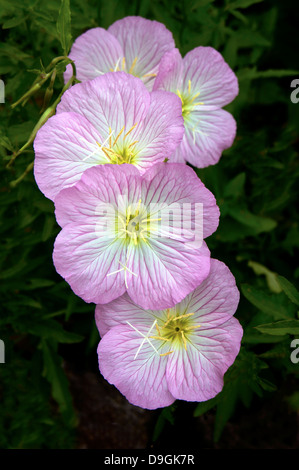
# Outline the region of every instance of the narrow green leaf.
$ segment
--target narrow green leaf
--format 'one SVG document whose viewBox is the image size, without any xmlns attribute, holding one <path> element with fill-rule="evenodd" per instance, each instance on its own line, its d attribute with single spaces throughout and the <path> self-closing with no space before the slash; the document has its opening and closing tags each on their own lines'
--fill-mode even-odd
<svg viewBox="0 0 299 470">
<path fill-rule="evenodd" d="M 173 426 L 175 422 L 175 418 L 174 413 L 177 406 L 177 404 L 175 403 L 165 408 L 164 407 L 160 414 L 157 420 L 154 430 L 153 435 L 153 439 L 152 437 L 153 442 L 157 441 L 157 440 L 161 434 L 164 428 L 166 423 L 169 422 Z"/>
<path fill-rule="evenodd" d="M 289 70 L 271 69 L 264 71 L 257 71 L 256 67 L 251 67 L 253 68 L 248 68 L 240 69 L 237 73 L 237 74 L 239 81 L 246 80 L 250 80 L 262 78 L 282 78 L 280 77 L 299 75 L 299 71 L 297 70 Z"/>
<path fill-rule="evenodd" d="M 265 275 L 266 279 L 266 281 L 270 290 L 275 293 L 279 293 L 283 290 L 277 281 L 277 275 L 264 266 L 259 263 L 252 261 L 248 261 L 248 266 L 252 268 L 255 273 L 259 276 L 260 275 Z"/>
<path fill-rule="evenodd" d="M 67 331 L 62 328 L 61 324 L 54 320 L 48 319 L 43 321 L 35 321 L 33 322 L 29 320 L 28 322 L 22 321 L 22 328 L 25 328 L 27 332 L 45 339 L 52 339 L 58 342 L 63 343 L 73 343 L 82 341 L 84 338 L 83 336 Z"/>
<path fill-rule="evenodd" d="M 277 224 L 275 220 L 265 217 L 257 215 L 251 213 L 247 210 L 242 208 L 236 207 L 229 207 L 228 211 L 229 215 L 239 222 L 245 225 L 254 229 L 256 234 L 261 233 L 259 232 L 269 231 L 275 228 Z"/>
<path fill-rule="evenodd" d="M 194 414 L 195 417 L 197 417 L 202 415 L 211 409 L 215 406 L 216 406 L 219 401 L 219 397 L 217 396 L 209 400 L 202 402 L 199 403 L 195 409 Z"/>
<path fill-rule="evenodd" d="M 299 334 L 299 320 L 282 320 L 284 321 L 280 321 L 261 325 L 255 327 L 256 329 L 262 333 L 273 335 L 283 335 L 288 334 L 295 335 Z"/>
<path fill-rule="evenodd" d="M 214 431 L 214 441 L 218 441 L 227 422 L 233 414 L 237 401 L 240 400 L 248 407 L 252 401 L 253 392 L 261 396 L 262 394 L 262 390 L 259 384 L 259 380 L 264 380 L 259 377 L 259 372 L 268 366 L 253 353 L 242 349 L 241 350 L 235 362 L 226 373 L 224 377 L 224 387 L 220 394 L 215 397 L 217 400 L 217 406 Z"/>
<path fill-rule="evenodd" d="M 45 340 L 42 340 L 41 345 L 44 363 L 43 376 L 51 383 L 53 397 L 59 405 L 60 410 L 68 425 L 72 427 L 76 425 L 76 418 L 73 407 L 72 400 L 68 385 L 68 381 L 62 368 L 62 360 L 56 351 L 53 345 Z"/>
<path fill-rule="evenodd" d="M 290 407 L 296 411 L 299 411 L 299 391 L 295 391 L 293 394 L 288 397 L 287 398 L 288 404 L 289 402 Z"/>
<path fill-rule="evenodd" d="M 248 21 L 245 15 L 244 15 L 240 12 L 237 10 L 235 10 L 231 9 L 230 12 L 231 14 L 240 20 L 245 24 L 248 24 Z"/>
<path fill-rule="evenodd" d="M 293 303 L 299 306 L 299 293 L 292 283 L 290 283 L 287 279 L 282 276 L 277 275 L 277 280 L 279 284 L 285 293 Z"/>
<path fill-rule="evenodd" d="M 243 295 L 254 305 L 259 309 L 269 315 L 274 319 L 278 320 L 292 318 L 293 316 L 291 312 L 289 312 L 287 308 L 279 302 L 279 294 L 268 295 L 264 292 L 244 283 L 241 288 Z"/>
<path fill-rule="evenodd" d="M 5 21 L 2 26 L 3 29 L 9 29 L 17 26 L 24 22 L 27 18 L 27 16 L 21 15 L 10 19 L 10 20 Z"/>
<path fill-rule="evenodd" d="M 246 177 L 246 176 L 245 172 L 243 172 L 239 174 L 225 186 L 224 193 L 224 197 L 232 197 L 235 199 L 243 194 Z"/>
<path fill-rule="evenodd" d="M 227 10 L 228 9 L 245 8 L 247 8 L 252 5 L 258 3 L 260 3 L 265 0 L 236 0 L 236 1 L 232 3 L 227 6 Z"/>
<path fill-rule="evenodd" d="M 59 12 L 58 19 L 56 25 L 59 39 L 63 50 L 66 57 L 70 49 L 72 39 L 71 32 L 71 17 L 70 4 L 70 0 L 61 0 L 61 4 Z"/>
<path fill-rule="evenodd" d="M 238 387 L 233 384 L 229 384 L 229 385 L 226 391 L 230 392 L 223 394 L 222 398 L 219 402 L 216 413 L 214 431 L 214 441 L 216 442 L 218 441 L 227 422 L 233 414 L 238 394 Z"/>
</svg>

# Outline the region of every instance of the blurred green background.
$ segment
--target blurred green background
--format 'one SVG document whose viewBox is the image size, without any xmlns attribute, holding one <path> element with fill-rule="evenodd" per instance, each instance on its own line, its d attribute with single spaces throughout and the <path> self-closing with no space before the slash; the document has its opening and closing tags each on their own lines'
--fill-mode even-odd
<svg viewBox="0 0 299 470">
<path fill-rule="evenodd" d="M 297 424 L 299 405 L 298 379 L 299 363 L 291 362 L 291 341 L 299 337 L 298 249 L 299 103 L 291 102 L 292 80 L 299 79 L 298 7 L 291 0 L 196 0 L 190 1 L 172 0 L 70 0 L 70 12 L 67 0 L 0 0 L 1 41 L 0 46 L 0 76 L 5 85 L 5 103 L 0 104 L 0 137 L 1 171 L 0 212 L 1 217 L 0 292 L 1 297 L 0 338 L 5 343 L 5 363 L 0 365 L 0 448 L 161 448 L 169 446 L 205 448 L 296 448 L 299 443 Z M 221 213 L 219 229 L 207 241 L 213 257 L 225 261 L 235 276 L 242 297 L 236 315 L 245 330 L 240 355 L 225 376 L 225 385 L 222 392 L 212 400 L 200 404 L 179 402 L 163 410 L 147 411 L 130 405 L 115 388 L 106 383 L 98 371 L 96 349 L 99 338 L 94 322 L 94 305 L 85 303 L 74 294 L 52 266 L 53 243 L 59 230 L 53 212 L 53 204 L 40 193 L 32 175 L 33 150 L 30 144 L 12 163 L 11 158 L 27 141 L 47 104 L 44 100 L 45 93 L 49 97 L 49 80 L 22 106 L 10 107 L 20 98 L 55 57 L 61 56 L 75 38 L 87 29 L 97 26 L 106 28 L 116 20 L 129 15 L 137 15 L 163 22 L 172 33 L 182 55 L 197 46 L 211 46 L 220 51 L 239 78 L 240 94 L 226 109 L 234 115 L 238 125 L 236 140 L 217 165 L 196 172 L 216 197 Z M 50 106 L 62 91 L 65 61 L 58 68 Z"/>
</svg>

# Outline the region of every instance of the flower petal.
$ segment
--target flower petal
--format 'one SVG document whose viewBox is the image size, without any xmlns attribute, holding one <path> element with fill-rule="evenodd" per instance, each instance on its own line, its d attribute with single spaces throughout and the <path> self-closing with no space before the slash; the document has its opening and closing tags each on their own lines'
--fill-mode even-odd
<svg viewBox="0 0 299 470">
<path fill-rule="evenodd" d="M 185 123 L 185 133 L 181 145 L 176 149 L 174 157 L 172 157 L 174 161 L 181 161 L 182 158 L 198 168 L 202 168 L 216 164 L 219 160 L 223 151 L 231 146 L 235 138 L 236 132 L 236 123 L 232 115 L 226 111 L 221 109 L 209 111 L 202 107 L 200 112 L 191 112 L 189 119 Z"/>
<path fill-rule="evenodd" d="M 200 328 L 192 336 L 192 344 L 187 342 L 187 350 L 184 349 L 176 350 L 169 356 L 167 364 L 166 373 L 169 389 L 175 398 L 190 401 L 203 401 L 211 399 L 221 391 L 223 386 L 223 377 L 225 373 L 234 361 L 240 349 L 240 344 L 243 331 L 239 323 L 235 318 L 232 318 L 217 328 L 205 329 L 202 334 Z"/>
<path fill-rule="evenodd" d="M 119 196 L 138 199 L 140 185 L 139 181 L 140 177 L 138 170 L 132 165 L 115 166 L 111 165 L 103 165 L 87 169 L 82 178 L 75 186 L 62 190 L 55 199 L 56 213 L 57 220 L 63 228 L 55 241 L 53 257 L 54 263 L 58 272 L 71 286 L 75 293 L 81 297 L 87 302 L 106 303 L 123 294 L 126 289 L 125 272 L 122 267 L 126 262 L 126 239 L 120 237 L 115 228 L 115 210 L 119 202 Z M 105 207 L 109 211 L 112 205 L 112 209 L 107 218 Z"/>
<path fill-rule="evenodd" d="M 156 164 L 146 171 L 143 177 L 142 199 L 147 206 L 165 207 L 162 211 L 166 215 L 168 209 L 173 208 L 181 209 L 182 220 L 184 231 L 188 234 L 188 221 L 192 219 L 194 235 L 199 230 L 201 239 L 210 236 L 218 228 L 220 212 L 214 196 L 204 185 L 198 177 L 193 169 L 186 165 L 172 162 Z M 199 210 L 202 204 L 202 217 Z M 192 212 L 191 217 L 188 211 Z"/>
<path fill-rule="evenodd" d="M 210 267 L 210 253 L 204 242 L 201 248 L 196 250 L 187 249 L 184 244 L 171 239 L 156 238 L 158 239 L 148 239 L 147 242 L 141 243 L 136 247 L 131 243 L 128 248 L 127 259 L 127 265 L 129 269 L 127 276 L 128 293 L 135 303 L 146 309 L 162 309 L 174 306 L 201 283 L 208 275 Z"/>
<path fill-rule="evenodd" d="M 128 321 L 133 324 L 137 324 L 141 326 L 149 326 L 159 314 L 159 312 L 152 310 L 146 310 L 134 303 L 127 293 L 107 304 L 97 304 L 95 311 L 95 319 L 97 327 L 102 338 L 111 328 L 112 328 L 120 324 L 124 324 Z"/>
<path fill-rule="evenodd" d="M 96 228 L 100 216 L 104 217 L 106 213 L 100 211 L 106 208 L 109 216 L 112 210 L 119 211 L 123 199 L 127 200 L 129 203 L 138 201 L 140 197 L 140 182 L 141 178 L 137 169 L 132 165 L 127 164 L 121 165 L 113 165 L 107 164 L 93 167 L 85 171 L 80 181 L 76 183 L 75 187 L 63 189 L 55 199 L 55 213 L 56 219 L 61 227 L 71 223 L 75 223 L 83 225 L 94 225 Z"/>
<path fill-rule="evenodd" d="M 226 265 L 219 260 L 211 259 L 210 271 L 208 277 L 193 291 L 189 294 L 179 303 L 175 305 L 177 314 L 181 315 L 185 313 L 193 313 L 192 322 L 195 324 L 200 324 L 200 332 L 208 328 L 217 327 L 228 321 L 235 312 L 237 308 L 240 295 L 234 277 Z M 98 328 L 102 337 L 111 328 L 121 323 L 124 324 L 128 321 L 132 323 L 136 322 L 140 325 L 147 325 L 155 319 L 164 318 L 164 311 L 156 310 L 146 310 L 139 306 L 126 294 L 116 299 L 108 304 L 96 306 L 95 317 Z"/>
<path fill-rule="evenodd" d="M 150 95 L 141 81 L 137 78 L 123 72 L 116 72 L 112 73 L 108 73 L 93 80 L 77 84 L 72 87 L 63 94 L 61 101 L 57 107 L 57 113 L 74 111 L 85 117 L 95 128 L 102 136 L 103 139 L 107 139 L 112 129 L 113 133 L 112 139 L 115 139 L 124 126 L 124 131 L 121 138 L 137 123 L 140 125 L 145 117 L 150 105 Z M 130 135 L 133 140 L 138 129 L 134 128 Z"/>
<path fill-rule="evenodd" d="M 174 41 L 171 32 L 161 23 L 143 18 L 134 16 L 128 16 L 112 24 L 107 30 L 115 36 L 123 48 L 126 61 L 126 71 L 140 77 L 145 83 L 150 91 L 153 85 L 154 76 L 158 71 L 159 62 L 165 53 L 175 47 Z"/>
<path fill-rule="evenodd" d="M 102 163 L 107 163 L 107 158 L 96 143 L 102 140 L 101 136 L 88 120 L 76 113 L 71 112 L 69 113 L 61 113 L 50 118 L 37 133 L 34 143 L 35 156 L 34 169 L 34 175 L 37 183 L 41 191 L 49 198 L 53 200 L 60 190 L 68 186 L 72 185 L 79 180 L 85 170 L 90 167 Z"/>
<path fill-rule="evenodd" d="M 90 80 L 100 75 L 114 70 L 121 61 L 124 55 L 122 48 L 117 39 L 110 33 L 103 28 L 97 27 L 87 31 L 78 37 L 73 44 L 68 57 L 74 61 L 76 68 L 77 76 L 76 78 L 81 81 Z M 65 83 L 72 77 L 72 68 L 69 63 L 64 74 L 64 79 Z"/>
<path fill-rule="evenodd" d="M 108 331 L 99 343 L 98 350 L 99 370 L 108 382 L 116 386 L 119 390 L 128 400 L 132 404 L 143 408 L 152 409 L 168 406 L 174 402 L 173 396 L 169 393 L 167 383 L 165 377 L 165 370 L 167 361 L 167 357 L 161 357 L 151 346 L 148 341 L 144 341 L 144 337 L 128 325 L 119 325 Z M 148 328 L 138 325 L 138 330 L 145 335 L 148 333 Z M 144 342 L 137 356 L 135 356 L 143 340 Z"/>
<path fill-rule="evenodd" d="M 238 95 L 238 82 L 237 77 L 225 61 L 220 53 L 211 47 L 204 47 L 200 46 L 187 53 L 183 60 L 183 65 L 184 69 L 181 92 L 187 92 L 189 86 L 189 79 L 191 82 L 191 91 L 196 93 L 200 92 L 198 100 L 204 102 L 204 105 L 222 107 L 230 103 Z"/>
<path fill-rule="evenodd" d="M 180 303 L 179 307 L 181 312 L 186 311 L 194 313 L 193 322 L 201 325 L 199 333 L 208 328 L 216 327 L 228 321 L 232 315 L 236 312 L 240 297 L 239 291 L 236 285 L 235 278 L 227 266 L 222 262 L 215 259 L 211 259 L 209 276 L 190 294 Z"/>
<path fill-rule="evenodd" d="M 154 90 L 164 90 L 176 93 L 177 89 L 181 88 L 182 77 L 183 71 L 183 60 L 179 51 L 176 47 L 170 51 L 166 52 L 162 58 L 159 65 L 159 71 L 157 75 L 156 79 L 154 83 Z"/>
<path fill-rule="evenodd" d="M 81 225 L 69 224 L 57 235 L 54 246 L 53 259 L 56 270 L 70 285 L 73 291 L 87 302 L 102 303 L 109 302 L 122 294 L 126 291 L 123 272 L 118 272 L 121 266 L 120 263 L 125 264 L 125 247 L 124 240 L 120 239 L 112 240 L 108 237 L 100 237 L 93 227 Z M 108 276 L 109 272 L 115 274 Z"/>
<path fill-rule="evenodd" d="M 163 162 L 165 158 L 169 158 L 179 144 L 182 140 L 184 133 L 184 123 L 181 110 L 181 100 L 174 94 L 162 91 L 151 92 L 151 103 L 147 114 L 142 124 L 138 138 L 138 142 L 135 148 L 138 153 L 139 167 L 144 170 L 156 162 Z"/>
</svg>

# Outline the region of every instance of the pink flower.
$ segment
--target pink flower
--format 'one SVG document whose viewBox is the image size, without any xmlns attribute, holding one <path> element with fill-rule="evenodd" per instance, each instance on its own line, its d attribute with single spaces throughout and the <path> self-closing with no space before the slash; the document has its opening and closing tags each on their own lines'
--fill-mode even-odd
<svg viewBox="0 0 299 470">
<path fill-rule="evenodd" d="M 77 182 L 81 177 L 85 170 L 96 165 L 108 163 L 115 164 L 131 163 L 143 172 L 156 162 L 163 162 L 165 158 L 170 156 L 182 139 L 184 130 L 180 99 L 172 93 L 161 91 L 149 93 L 141 80 L 123 72 L 117 72 L 104 75 L 88 82 L 77 84 L 63 94 L 61 101 L 57 108 L 57 114 L 49 119 L 38 132 L 34 142 L 35 157 L 34 172 L 36 181 L 41 191 L 49 198 L 53 200 L 60 190 Z"/>
<path fill-rule="evenodd" d="M 233 318 L 239 301 L 239 293 L 233 276 L 225 264 L 217 260 L 211 260 L 211 268 L 209 276 L 191 293 L 173 308 L 162 310 L 145 310 L 136 305 L 126 294 L 110 303 L 96 306 L 96 323 L 102 338 L 98 347 L 99 368 L 103 376 L 112 384 L 134 405 L 150 409 L 168 406 L 177 399 L 189 401 L 203 401 L 211 399 L 222 390 L 224 374 L 234 361 L 239 351 L 243 330 L 237 319 Z"/>
<path fill-rule="evenodd" d="M 75 293 L 87 302 L 107 303 L 127 292 L 134 302 L 145 308 L 164 308 L 174 305 L 181 300 L 207 277 L 210 267 L 210 253 L 203 239 L 212 234 L 216 230 L 219 220 L 219 211 L 214 196 L 205 187 L 191 168 L 183 164 L 160 163 L 153 166 L 143 175 L 132 165 L 100 165 L 86 170 L 78 183 L 61 191 L 55 199 L 56 217 L 62 229 L 55 242 L 53 258 L 57 271 L 68 282 Z"/>
<path fill-rule="evenodd" d="M 108 72 L 113 71 L 123 71 L 140 78 L 146 85 L 150 92 L 152 90 L 153 82 L 158 71 L 159 63 L 164 53 L 174 48 L 175 46 L 171 32 L 167 30 L 165 26 L 158 22 L 134 16 L 130 16 L 117 21 L 110 26 L 107 31 L 99 27 L 87 31 L 77 38 L 72 47 L 69 56 L 75 63 L 77 71 L 77 78 L 81 81 L 89 80 Z M 72 75 L 72 67 L 68 65 L 64 77 L 66 83 Z"/>
<path fill-rule="evenodd" d="M 165 54 L 160 63 L 159 72 L 154 84 L 154 90 L 167 90 L 175 93 L 181 98 L 185 129 L 185 133 L 182 143 L 175 151 L 172 161 L 183 162 L 187 161 L 196 167 L 201 168 L 217 163 L 223 151 L 232 145 L 236 132 L 236 123 L 231 114 L 221 108 L 231 102 L 238 93 L 238 82 L 236 76 L 222 57 L 216 50 L 210 47 L 198 47 L 187 53 L 183 59 L 178 50 L 174 49 Z"/>
</svg>

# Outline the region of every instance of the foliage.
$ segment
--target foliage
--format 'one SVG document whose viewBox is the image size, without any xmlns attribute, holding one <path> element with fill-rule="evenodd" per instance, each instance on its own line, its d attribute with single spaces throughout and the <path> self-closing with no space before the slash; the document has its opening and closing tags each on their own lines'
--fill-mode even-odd
<svg viewBox="0 0 299 470">
<path fill-rule="evenodd" d="M 295 286 L 299 276 L 299 270 L 296 260 L 299 244 L 299 230 L 297 208 L 299 185 L 298 135 L 299 105 L 290 101 L 292 79 L 299 76 L 295 40 L 297 26 L 290 1 L 236 0 L 152 0 L 109 1 L 81 0 L 0 0 L 0 20 L 2 28 L 2 41 L 0 45 L 0 75 L 5 84 L 5 104 L 1 105 L 0 137 L 1 173 L 2 184 L 0 202 L 1 226 L 0 282 L 1 302 L 0 337 L 5 342 L 6 364 L 0 364 L 1 383 L 0 388 L 1 405 L 4 412 L 0 417 L 1 448 L 57 448 L 74 446 L 74 431 L 77 421 L 64 368 L 63 352 L 68 344 L 83 342 L 87 365 L 90 352 L 95 353 L 98 337 L 94 334 L 93 323 L 94 306 L 86 304 L 75 296 L 54 270 L 51 259 L 53 244 L 59 229 L 55 221 L 52 203 L 43 197 L 36 186 L 32 173 L 33 152 L 32 145 L 37 123 L 41 123 L 55 112 L 55 107 L 65 89 L 62 78 L 72 40 L 85 30 L 97 26 L 106 28 L 117 19 L 130 15 L 139 15 L 162 22 L 173 34 L 177 46 L 183 54 L 200 45 L 216 47 L 238 75 L 240 90 L 238 98 L 226 108 L 236 117 L 238 125 L 237 138 L 232 147 L 225 152 L 217 165 L 196 172 L 215 196 L 221 211 L 220 227 L 207 241 L 213 257 L 224 261 L 233 272 L 241 292 L 241 301 L 236 315 L 245 330 L 240 355 L 225 376 L 223 392 L 210 401 L 194 405 L 194 417 L 215 409 L 214 440 L 218 440 L 238 406 L 251 407 L 254 394 L 260 397 L 273 393 L 290 374 L 298 377 L 299 364 L 293 364 L 290 359 L 292 338 L 299 337 L 299 294 Z M 161 412 L 154 431 L 155 442 L 167 421 L 174 424 L 178 404 Z M 290 406 L 299 410 L 298 392 L 289 397 Z"/>
</svg>

